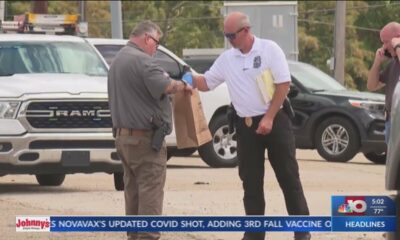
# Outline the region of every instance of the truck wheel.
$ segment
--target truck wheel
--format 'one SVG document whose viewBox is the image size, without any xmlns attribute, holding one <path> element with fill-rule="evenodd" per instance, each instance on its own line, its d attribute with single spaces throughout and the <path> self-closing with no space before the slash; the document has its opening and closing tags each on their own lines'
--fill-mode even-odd
<svg viewBox="0 0 400 240">
<path fill-rule="evenodd" d="M 319 154 L 323 158 L 328 161 L 337 162 L 346 162 L 352 159 L 358 152 L 360 147 L 360 143 L 358 133 L 354 125 L 348 120 L 344 118 L 340 117 L 334 117 L 324 120 L 317 128 L 315 138 L 315 144 Z"/>
<path fill-rule="evenodd" d="M 116 190 L 119 191 L 123 191 L 124 189 L 123 172 L 115 172 L 114 175 L 114 185 Z"/>
<path fill-rule="evenodd" d="M 203 161 L 211 167 L 235 167 L 238 165 L 237 152 L 237 147 L 236 132 L 229 134 L 227 117 L 225 114 L 221 114 L 212 119 L 209 125 L 212 137 L 212 141 L 199 147 L 198 151 Z"/>
<path fill-rule="evenodd" d="M 60 186 L 63 182 L 65 178 L 65 174 L 38 174 L 37 173 L 36 178 L 38 182 L 41 186 Z"/>
<path fill-rule="evenodd" d="M 364 155 L 367 159 L 376 164 L 385 164 L 386 162 L 386 152 L 378 153 L 374 152 L 370 152 L 368 153 L 364 153 Z"/>
</svg>

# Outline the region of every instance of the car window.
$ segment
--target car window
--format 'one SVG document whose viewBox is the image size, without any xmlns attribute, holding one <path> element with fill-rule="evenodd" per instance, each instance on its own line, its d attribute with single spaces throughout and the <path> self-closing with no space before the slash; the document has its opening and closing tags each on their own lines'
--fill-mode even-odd
<svg viewBox="0 0 400 240">
<path fill-rule="evenodd" d="M 181 78 L 181 71 L 179 63 L 174 59 L 167 54 L 159 50 L 156 51 L 155 57 L 162 68 L 169 74 L 171 78 L 177 79 Z"/>
<path fill-rule="evenodd" d="M 212 58 L 208 59 L 204 58 L 204 59 L 199 58 L 199 59 L 190 58 L 186 58 L 185 61 L 187 63 L 194 69 L 199 73 L 204 73 L 210 69 L 216 58 Z"/>
<path fill-rule="evenodd" d="M 9 75 L 21 73 L 68 73 L 106 76 L 107 72 L 106 67 L 98 56 L 89 45 L 85 43 L 67 42 L 0 42 L 0 75 Z"/>
<path fill-rule="evenodd" d="M 100 53 L 106 61 L 108 65 L 111 65 L 111 63 L 115 56 L 121 48 L 125 46 L 126 45 L 110 45 L 112 44 L 106 45 L 107 44 L 103 45 L 97 44 L 95 46 Z"/>
<path fill-rule="evenodd" d="M 169 74 L 171 78 L 179 79 L 181 74 L 180 66 L 178 62 L 170 56 L 162 51 L 158 49 L 155 55 L 155 59 L 156 58 L 159 65 Z M 111 44 L 105 45 L 96 44 L 95 46 L 101 54 L 105 59 L 108 64 L 110 65 L 112 61 L 120 49 L 126 45 L 119 45 L 115 44 L 113 45 Z"/>
<path fill-rule="evenodd" d="M 315 67 L 311 65 L 302 63 L 290 63 L 289 65 L 290 71 L 293 77 L 297 80 L 305 87 L 312 91 L 344 90 L 347 89 L 339 83 L 333 78 L 327 74 Z"/>
</svg>

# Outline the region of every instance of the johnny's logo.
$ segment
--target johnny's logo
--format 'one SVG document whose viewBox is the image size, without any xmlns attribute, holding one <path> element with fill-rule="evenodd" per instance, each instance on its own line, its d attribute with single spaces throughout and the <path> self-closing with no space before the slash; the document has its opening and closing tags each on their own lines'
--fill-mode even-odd
<svg viewBox="0 0 400 240">
<path fill-rule="evenodd" d="M 253 61 L 253 68 L 259 68 L 261 65 L 261 57 L 260 56 L 256 56 Z"/>
</svg>

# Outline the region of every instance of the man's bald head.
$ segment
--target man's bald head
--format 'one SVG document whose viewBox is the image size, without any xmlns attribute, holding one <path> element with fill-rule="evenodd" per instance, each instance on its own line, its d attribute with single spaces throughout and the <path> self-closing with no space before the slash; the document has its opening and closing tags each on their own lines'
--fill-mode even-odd
<svg viewBox="0 0 400 240">
<path fill-rule="evenodd" d="M 391 22 L 387 24 L 381 29 L 380 34 L 381 41 L 385 43 L 385 42 L 389 42 L 392 38 L 399 37 L 400 37 L 400 24 L 396 22 Z"/>
<path fill-rule="evenodd" d="M 224 23 L 224 35 L 228 40 L 232 47 L 238 49 L 244 53 L 246 53 L 251 50 L 254 38 L 250 31 L 250 24 L 249 17 L 243 13 L 239 12 L 232 12 L 226 16 Z"/>
<path fill-rule="evenodd" d="M 240 12 L 233 12 L 229 14 L 228 14 L 224 22 L 224 31 L 227 32 L 234 32 L 243 27 L 249 27 L 250 25 L 250 21 L 248 16 Z"/>
</svg>

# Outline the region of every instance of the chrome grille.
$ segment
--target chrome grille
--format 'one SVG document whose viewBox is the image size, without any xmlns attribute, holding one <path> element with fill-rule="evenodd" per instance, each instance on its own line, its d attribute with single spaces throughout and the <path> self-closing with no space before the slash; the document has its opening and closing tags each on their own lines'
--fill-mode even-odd
<svg viewBox="0 0 400 240">
<path fill-rule="evenodd" d="M 50 102 L 45 101 L 41 102 L 32 102 L 28 105 L 26 113 L 26 118 L 30 125 L 35 128 L 60 128 L 64 129 L 77 128 L 112 128 L 112 123 L 110 113 L 107 101 L 70 101 Z"/>
</svg>

